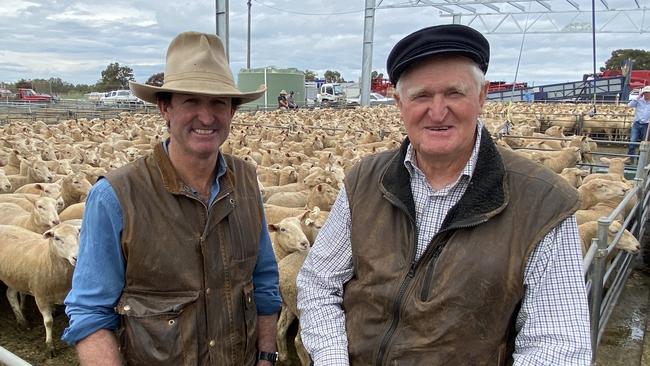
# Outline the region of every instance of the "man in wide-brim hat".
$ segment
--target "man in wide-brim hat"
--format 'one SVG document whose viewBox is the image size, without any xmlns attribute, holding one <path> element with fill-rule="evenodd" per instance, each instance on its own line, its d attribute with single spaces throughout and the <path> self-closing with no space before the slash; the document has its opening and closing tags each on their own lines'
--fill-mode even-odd
<svg viewBox="0 0 650 366">
<path fill-rule="evenodd" d="M 66 302 L 70 324 L 62 339 L 76 345 L 82 365 L 117 365 L 124 361 L 130 365 L 272 365 L 277 358 L 275 332 L 280 304 L 277 267 L 265 221 L 255 169 L 238 158 L 220 152 L 220 147 L 228 137 L 233 115 L 240 104 L 259 98 L 266 91 L 263 86 L 252 92 L 242 92 L 235 86 L 220 39 L 214 35 L 185 31 L 171 42 L 167 53 L 164 84 L 159 87 L 132 82 L 130 86 L 136 96 L 157 105 L 168 127 L 169 139 L 155 146 L 151 154 L 106 175 L 90 191 L 85 208 L 77 266 Z"/>
</svg>

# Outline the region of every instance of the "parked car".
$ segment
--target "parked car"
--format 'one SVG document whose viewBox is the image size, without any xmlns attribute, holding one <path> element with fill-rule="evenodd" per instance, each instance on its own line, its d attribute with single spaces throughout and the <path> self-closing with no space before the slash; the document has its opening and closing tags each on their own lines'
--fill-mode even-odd
<svg viewBox="0 0 650 366">
<path fill-rule="evenodd" d="M 383 104 L 394 105 L 394 99 L 392 98 L 386 97 L 378 93 L 370 92 L 370 105 L 378 105 Z M 354 106 L 360 105 L 360 96 L 352 98 L 347 98 L 347 105 Z"/>
<path fill-rule="evenodd" d="M 106 105 L 110 105 L 123 106 L 130 105 L 143 104 L 144 102 L 138 98 L 129 90 L 116 90 L 114 91 L 107 92 L 104 96 L 100 97 L 100 103 Z"/>
</svg>

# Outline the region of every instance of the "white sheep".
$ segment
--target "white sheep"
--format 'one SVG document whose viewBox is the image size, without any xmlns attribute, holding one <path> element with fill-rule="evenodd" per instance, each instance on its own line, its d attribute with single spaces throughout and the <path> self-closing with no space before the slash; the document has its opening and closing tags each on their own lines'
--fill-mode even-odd
<svg viewBox="0 0 650 366">
<path fill-rule="evenodd" d="M 564 168 L 560 174 L 560 176 L 566 180 L 570 185 L 576 188 L 580 187 L 583 182 L 583 178 L 589 174 L 588 171 L 573 167 L 574 168 Z"/>
<path fill-rule="evenodd" d="M 598 223 L 597 221 L 589 221 L 578 226 L 580 236 L 582 245 L 583 256 L 585 255 L 591 245 L 592 239 L 597 237 Z M 619 249 L 624 250 L 632 254 L 638 253 L 640 249 L 640 243 L 628 230 L 624 230 L 624 233 L 615 247 Z M 608 229 L 608 243 L 610 243 L 622 228 L 620 221 L 613 221 Z"/>
<path fill-rule="evenodd" d="M 610 201 L 618 203 L 624 198 L 626 193 L 629 191 L 629 187 L 623 182 L 617 182 L 599 179 L 595 179 L 584 183 L 578 188 L 580 199 L 580 209 L 587 209 L 601 202 L 606 202 Z"/>
<path fill-rule="evenodd" d="M 295 251 L 305 250 L 309 248 L 309 242 L 306 236 L 302 230 L 300 220 L 296 217 L 288 217 L 277 223 L 269 223 L 268 227 L 271 238 L 274 253 L 278 262 L 287 255 Z"/>
<path fill-rule="evenodd" d="M 15 225 L 37 233 L 43 233 L 54 226 L 59 224 L 60 222 L 56 209 L 56 201 L 48 197 L 39 197 L 34 203 L 32 211 L 26 211 L 16 204 L 10 203 L 0 203 L 0 212 L 3 212 L 0 216 L 0 225 Z"/>
<path fill-rule="evenodd" d="M 42 316 L 46 331 L 46 345 L 51 357 L 54 353 L 54 344 L 52 338 L 52 327 L 53 323 L 52 310 L 52 304 L 62 304 L 70 288 L 72 275 L 77 256 L 79 231 L 76 227 L 65 224 L 59 224 L 41 235 L 9 225 L 0 225 L 0 280 L 8 286 L 7 294 L 10 304 L 19 323 L 26 325 L 18 298 L 18 293 L 27 294 L 34 296 L 39 310 Z"/>
<path fill-rule="evenodd" d="M 280 360 L 285 362 L 288 361 L 287 332 L 293 321 L 299 318 L 299 313 L 297 307 L 297 289 L 296 282 L 297 276 L 306 258 L 308 250 L 290 253 L 278 263 L 280 292 L 282 297 L 282 308 L 277 325 L 277 347 Z M 294 341 L 295 347 L 302 366 L 310 365 L 310 359 L 301 339 L 300 325 Z"/>
<path fill-rule="evenodd" d="M 11 192 L 13 187 L 11 183 L 7 177 L 3 168 L 0 168 L 0 193 Z"/>
<path fill-rule="evenodd" d="M 67 207 L 61 212 L 59 214 L 60 221 L 63 222 L 67 220 L 82 219 L 85 206 L 85 202 L 79 202 L 81 203 L 76 203 Z"/>
</svg>

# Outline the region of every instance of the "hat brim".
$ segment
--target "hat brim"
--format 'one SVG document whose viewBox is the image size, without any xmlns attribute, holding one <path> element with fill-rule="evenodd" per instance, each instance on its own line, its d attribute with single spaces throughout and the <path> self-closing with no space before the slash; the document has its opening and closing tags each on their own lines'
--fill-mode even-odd
<svg viewBox="0 0 650 366">
<path fill-rule="evenodd" d="M 234 88 L 230 90 L 213 91 L 192 89 L 188 88 L 172 88 L 163 86 L 159 87 L 130 81 L 128 85 L 135 96 L 145 101 L 153 104 L 157 104 L 156 94 L 163 92 L 174 93 L 193 94 L 220 97 L 228 97 L 239 100 L 239 104 L 247 103 L 255 100 L 261 97 L 266 91 L 266 85 L 261 85 L 256 91 L 250 92 L 242 92 Z"/>
</svg>

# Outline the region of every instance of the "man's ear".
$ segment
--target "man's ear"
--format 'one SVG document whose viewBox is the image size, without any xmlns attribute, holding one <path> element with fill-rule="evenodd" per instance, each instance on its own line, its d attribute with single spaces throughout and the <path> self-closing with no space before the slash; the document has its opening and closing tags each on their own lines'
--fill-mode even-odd
<svg viewBox="0 0 650 366">
<path fill-rule="evenodd" d="M 167 121 L 167 124 L 169 124 L 169 119 L 168 114 L 169 116 L 168 108 L 170 107 L 171 101 L 170 99 L 169 101 L 158 99 L 157 101 L 157 105 L 160 112 L 163 118 L 163 119 Z"/>
</svg>

